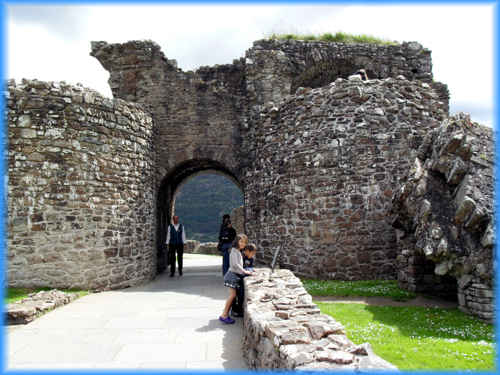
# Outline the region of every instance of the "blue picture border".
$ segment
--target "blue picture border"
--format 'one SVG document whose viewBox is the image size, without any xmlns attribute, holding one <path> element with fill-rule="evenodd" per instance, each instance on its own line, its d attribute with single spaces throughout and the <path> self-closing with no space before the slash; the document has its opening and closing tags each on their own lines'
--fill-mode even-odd
<svg viewBox="0 0 500 375">
<path fill-rule="evenodd" d="M 318 0 L 309 2 L 284 0 L 264 1 L 235 1 L 229 0 L 207 1 L 171 1 L 151 0 L 142 2 L 133 0 L 83 1 L 65 0 L 67 1 L 12 0 L 0 2 L 0 12 L 1 26 L 0 30 L 1 46 L 0 73 L 4 83 L 6 79 L 6 36 L 7 32 L 6 23 L 6 9 L 8 5 L 51 5 L 62 4 L 66 5 L 75 4 L 170 4 L 186 5 L 201 4 L 273 4 L 302 5 L 323 4 L 327 5 L 342 4 L 359 4 L 370 5 L 433 4 L 452 5 L 467 4 L 471 5 L 488 4 L 494 5 L 494 99 L 494 109 L 493 128 L 495 136 L 495 165 L 499 166 L 500 145 L 497 141 L 499 112 L 498 99 L 498 30 L 499 10 L 498 1 L 424 1 L 398 1 L 394 0 L 378 1 L 373 0 L 357 1 L 340 1 Z M 161 371 L 151 370 L 137 371 L 133 370 L 129 371 L 119 370 L 100 371 L 64 370 L 59 371 L 49 370 L 5 370 L 6 357 L 5 348 L 6 342 L 5 337 L 6 333 L 5 310 L 2 311 L 4 322 L 0 339 L 0 366 L 2 373 L 11 374 L 106 374 L 159 374 L 163 373 L 176 374 L 194 373 L 207 374 L 229 373 L 225 371 Z M 0 227 L 0 248 L 1 254 L 0 261 L 2 286 L 5 284 L 6 233 L 7 211 L 6 200 L 7 195 L 5 182 L 0 184 L 0 211 L 5 221 Z M 2 155 L 5 155 L 6 136 L 5 111 L 1 117 L 1 146 Z M 469 373 L 472 371 L 448 371 L 444 372 L 412 371 L 411 374 L 426 374 L 430 373 L 449 374 Z M 499 203 L 495 198 L 495 220 L 496 234 L 500 233 L 500 225 L 497 215 Z M 497 169 L 495 166 L 495 197 L 497 197 L 500 187 L 500 182 L 497 176 Z M 2 176 L 6 176 L 6 162 L 5 157 L 0 164 L 0 172 Z M 497 277 L 495 283 L 496 300 L 498 301 L 500 284 Z M 0 108 L 5 109 L 6 104 L 5 95 L 0 95 Z M 232 374 L 246 374 L 255 373 L 255 371 L 236 371 Z M 375 373 L 379 374 L 392 373 L 379 371 L 375 372 L 363 371 L 365 373 Z M 496 251 L 496 267 L 498 267 L 500 257 Z M 0 298 L 4 299 L 4 289 L 0 287 Z M 496 372 L 483 372 L 479 371 L 474 374 L 493 374 Z M 500 331 L 497 323 L 495 324 L 496 332 L 498 338 Z M 495 308 L 495 316 L 498 317 L 498 304 Z M 346 373 L 352 374 L 352 372 L 335 372 L 335 374 Z M 497 352 L 497 369 L 498 367 L 498 347 Z"/>
</svg>

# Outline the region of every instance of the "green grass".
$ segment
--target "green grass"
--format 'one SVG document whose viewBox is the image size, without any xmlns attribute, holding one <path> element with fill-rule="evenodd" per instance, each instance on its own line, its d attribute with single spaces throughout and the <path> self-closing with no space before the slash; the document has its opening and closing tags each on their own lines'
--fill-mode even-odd
<svg viewBox="0 0 500 375">
<path fill-rule="evenodd" d="M 334 34 L 330 33 L 325 33 L 320 35 L 308 34 L 303 34 L 287 33 L 281 34 L 273 33 L 266 38 L 273 40 L 294 40 L 317 41 L 322 41 L 344 43 L 362 43 L 369 44 L 392 45 L 397 45 L 397 42 L 378 38 L 373 36 L 363 34 L 359 35 L 355 35 L 342 32 L 338 32 Z"/>
<path fill-rule="evenodd" d="M 49 291 L 55 288 L 43 287 L 38 288 L 7 288 L 4 299 L 6 304 L 21 300 L 27 297 L 31 293 L 42 291 Z M 61 291 L 70 293 L 77 293 L 79 297 L 81 297 L 90 293 L 89 291 L 86 291 L 74 289 L 66 289 Z"/>
<path fill-rule="evenodd" d="M 496 348 L 493 325 L 486 324 L 455 309 L 441 309 L 437 308 L 373 306 L 357 304 L 329 303 L 317 303 L 323 313 L 330 315 L 336 320 L 344 325 L 348 338 L 356 344 L 369 342 L 376 354 L 403 370 L 486 370 L 491 371 L 495 369 Z"/>
<path fill-rule="evenodd" d="M 373 296 L 380 297 L 389 297 L 395 300 L 403 301 L 415 298 L 416 294 L 399 288 L 396 281 L 392 280 L 375 280 L 353 281 L 319 280 L 303 279 L 302 282 L 306 290 L 313 296 L 358 296 L 369 297 Z"/>
</svg>

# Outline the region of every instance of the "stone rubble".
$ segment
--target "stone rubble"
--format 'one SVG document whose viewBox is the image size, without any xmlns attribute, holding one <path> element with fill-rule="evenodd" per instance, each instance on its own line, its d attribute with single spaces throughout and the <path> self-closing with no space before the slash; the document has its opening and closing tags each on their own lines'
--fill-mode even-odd
<svg viewBox="0 0 500 375">
<path fill-rule="evenodd" d="M 7 324 L 26 324 L 32 321 L 42 314 L 60 306 L 67 304 L 78 298 L 78 293 L 67 293 L 54 289 L 49 291 L 41 291 L 36 293 L 32 293 L 22 300 L 7 304 L 6 308 Z"/>
</svg>

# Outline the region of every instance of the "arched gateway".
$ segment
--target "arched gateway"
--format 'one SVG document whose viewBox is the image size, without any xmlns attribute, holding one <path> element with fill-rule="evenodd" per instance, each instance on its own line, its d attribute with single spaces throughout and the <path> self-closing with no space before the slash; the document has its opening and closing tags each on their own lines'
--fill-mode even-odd
<svg viewBox="0 0 500 375">
<path fill-rule="evenodd" d="M 135 41 L 117 45 L 93 41 L 91 53 L 110 74 L 109 83 L 115 99 L 110 100 L 84 88 L 36 81 L 9 82 L 9 199 L 8 276 L 10 286 L 46 285 L 100 289 L 119 288 L 144 282 L 162 271 L 161 248 L 176 189 L 191 176 L 204 171 L 216 171 L 232 179 L 244 192 L 246 234 L 258 245 L 260 261 L 269 264 L 274 250 L 286 240 L 279 264 L 302 276 L 344 279 L 396 279 L 398 250 L 411 258 L 411 251 L 397 248 L 396 233 L 390 222 L 392 199 L 425 143 L 423 138 L 448 117 L 448 94 L 446 86 L 432 80 L 430 51 L 414 42 L 388 46 L 319 42 L 262 40 L 255 42 L 244 57 L 229 64 L 183 72 L 150 41 Z M 487 205 L 477 228 L 484 229 L 492 216 Z M 369 76 L 367 82 L 348 74 L 364 67 Z M 492 241 L 483 241 L 482 249 L 491 255 Z M 466 169 L 454 160 L 453 171 Z M 462 268 L 438 266 L 441 272 Z M 488 272 L 476 275 L 482 280 Z"/>
<path fill-rule="evenodd" d="M 198 174 L 205 172 L 218 173 L 230 179 L 237 186 L 241 189 L 241 185 L 234 172 L 225 167 L 222 163 L 208 159 L 192 159 L 181 163 L 170 171 L 162 180 L 159 187 L 157 203 L 157 225 L 156 232 L 157 246 L 158 262 L 157 266 L 158 272 L 162 272 L 166 269 L 165 250 L 165 242 L 167 229 L 174 210 L 175 198 L 181 186 L 189 179 Z"/>
</svg>

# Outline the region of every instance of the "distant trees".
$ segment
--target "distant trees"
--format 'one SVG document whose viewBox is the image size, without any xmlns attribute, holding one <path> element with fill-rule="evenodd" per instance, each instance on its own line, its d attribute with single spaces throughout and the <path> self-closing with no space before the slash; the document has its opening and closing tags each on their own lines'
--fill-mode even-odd
<svg viewBox="0 0 500 375">
<path fill-rule="evenodd" d="M 180 217 L 181 221 L 186 227 L 187 238 L 204 242 L 217 242 L 219 229 L 223 214 L 230 213 L 233 208 L 243 205 L 243 195 L 241 190 L 229 179 L 221 175 L 207 173 L 205 174 L 196 176 L 183 185 L 176 197 L 175 209 L 175 213 Z"/>
</svg>

